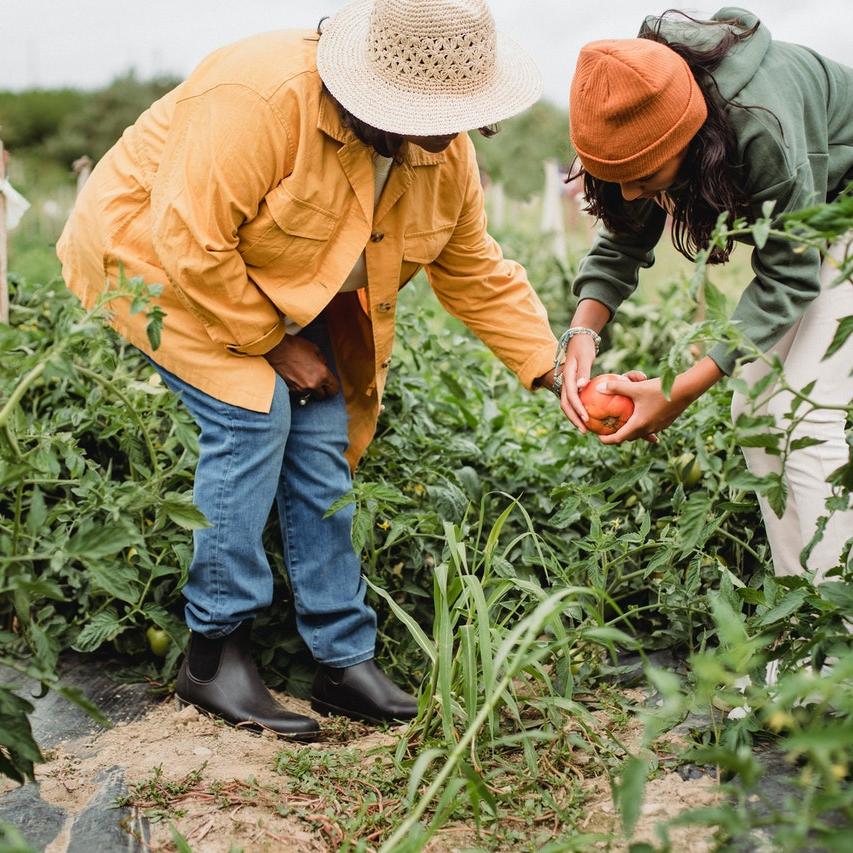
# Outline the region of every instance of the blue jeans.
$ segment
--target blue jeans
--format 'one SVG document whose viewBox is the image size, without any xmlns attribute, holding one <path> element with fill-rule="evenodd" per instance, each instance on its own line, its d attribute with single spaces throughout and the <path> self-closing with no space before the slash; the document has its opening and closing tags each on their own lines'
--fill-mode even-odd
<svg viewBox="0 0 853 853">
<path fill-rule="evenodd" d="M 351 488 L 351 474 L 344 454 L 348 444 L 348 419 L 342 394 L 293 408 L 286 383 L 277 375 L 271 410 L 267 415 L 226 404 L 191 386 L 152 362 L 169 388 L 179 395 L 198 425 L 200 450 L 192 496 L 212 526 L 194 533 L 194 552 L 184 593 L 187 625 L 208 637 L 224 636 L 272 602 L 273 578 L 261 538 L 272 507 L 276 502 L 299 632 L 317 662 L 338 667 L 350 666 L 373 658 L 376 633 L 376 614 L 365 602 L 366 587 L 351 539 L 352 505 L 324 518 L 331 504 Z M 322 348 L 329 364 L 334 364 L 326 327 L 320 320 L 301 333 Z"/>
</svg>

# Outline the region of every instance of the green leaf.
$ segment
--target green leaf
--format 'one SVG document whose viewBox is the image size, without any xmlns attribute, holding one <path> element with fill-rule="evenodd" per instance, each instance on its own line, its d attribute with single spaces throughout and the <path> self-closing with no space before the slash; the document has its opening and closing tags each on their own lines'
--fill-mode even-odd
<svg viewBox="0 0 853 853">
<path fill-rule="evenodd" d="M 437 657 L 435 647 L 414 619 L 405 611 L 399 605 L 387 591 L 366 579 L 368 586 L 376 593 L 385 600 L 399 620 L 406 626 L 413 638 L 434 665 Z"/>
<path fill-rule="evenodd" d="M 169 825 L 170 834 L 174 845 L 178 853 L 193 853 L 192 849 L 187 840 L 171 821 Z"/>
<path fill-rule="evenodd" d="M 92 652 L 104 643 L 114 639 L 125 630 L 128 626 L 122 623 L 113 609 L 107 609 L 94 615 L 81 631 L 72 647 L 76 650 L 82 652 Z"/>
<path fill-rule="evenodd" d="M 713 519 L 712 505 L 710 496 L 704 492 L 693 492 L 683 506 L 677 520 L 677 524 L 680 542 L 681 553 L 686 554 L 699 544 L 708 523 L 709 519 Z"/>
<path fill-rule="evenodd" d="M 0 587 L 0 591 L 23 591 L 29 599 L 44 598 L 61 601 L 65 599 L 65 594 L 61 588 L 55 581 L 41 577 L 33 578 L 23 575 L 11 578 L 5 590 Z"/>
<path fill-rule="evenodd" d="M 737 613 L 724 597 L 718 593 L 710 593 L 708 598 L 720 639 L 724 646 L 731 647 L 737 647 L 745 643 L 747 639 L 747 633 L 745 623 L 741 614 Z"/>
<path fill-rule="evenodd" d="M 771 226 L 771 221 L 764 219 L 757 221 L 752 228 L 752 233 L 755 245 L 759 250 L 763 249 L 767 242 Z"/>
<path fill-rule="evenodd" d="M 853 585 L 842 581 L 825 581 L 816 588 L 819 596 L 826 601 L 833 604 L 847 614 L 853 614 Z"/>
<path fill-rule="evenodd" d="M 810 594 L 810 590 L 802 589 L 791 590 L 780 603 L 762 615 L 757 624 L 763 626 L 769 625 L 784 619 L 791 615 L 799 609 Z"/>
<path fill-rule="evenodd" d="M 710 319 L 725 320 L 729 315 L 729 308 L 726 297 L 710 280 L 706 280 L 704 286 L 704 291 L 705 303 L 708 315 Z"/>
<path fill-rule="evenodd" d="M 171 521 L 186 530 L 196 530 L 209 528 L 211 525 L 202 512 L 188 499 L 165 499 L 161 504 L 162 509 Z"/>
<path fill-rule="evenodd" d="M 672 388 L 679 372 L 673 367 L 669 365 L 664 365 L 661 370 L 662 392 L 667 399 L 669 399 L 671 394 Z"/>
<path fill-rule="evenodd" d="M 648 767 L 647 763 L 639 757 L 631 756 L 623 765 L 617 790 L 619 808 L 623 832 L 626 837 L 631 836 L 641 811 L 644 797 Z"/>
<path fill-rule="evenodd" d="M 604 645 L 618 644 L 627 648 L 633 648 L 637 647 L 637 640 L 626 633 L 616 628 L 609 626 L 602 626 L 585 629 L 580 634 L 586 639 Z"/>
<path fill-rule="evenodd" d="M 793 451 L 801 450 L 809 447 L 818 446 L 824 444 L 826 440 L 806 436 L 793 440 L 790 445 L 790 450 Z"/>
<path fill-rule="evenodd" d="M 426 773 L 430 766 L 435 760 L 444 756 L 444 752 L 436 748 L 431 748 L 425 750 L 420 753 L 414 763 L 410 772 L 406 800 L 407 804 L 413 804 L 419 788 L 424 781 Z"/>
<path fill-rule="evenodd" d="M 787 502 L 787 486 L 786 481 L 781 474 L 774 473 L 768 476 L 765 480 L 765 486 L 763 492 L 771 508 L 780 519 L 784 514 Z"/>
<path fill-rule="evenodd" d="M 78 530 L 65 545 L 65 550 L 70 556 L 75 557 L 83 561 L 95 560 L 112 555 L 123 549 L 132 545 L 138 540 L 138 536 L 130 532 L 122 525 L 114 523 L 106 523 L 98 524 L 92 519 L 87 518 L 81 524 Z"/>
<path fill-rule="evenodd" d="M 26 528 L 31 534 L 36 535 L 40 533 L 47 518 L 47 509 L 43 494 L 36 484 L 32 490 L 30 501 L 30 507 L 26 522 Z"/>
<path fill-rule="evenodd" d="M 3 821 L 0 821 L 0 853 L 37 853 L 37 851 L 28 844 L 16 827 Z M 5 771 L 4 767 L 9 766 L 7 762 L 0 753 L 0 775 L 8 775 Z"/>
<path fill-rule="evenodd" d="M 33 737 L 28 717 L 34 710 L 32 704 L 14 694 L 9 688 L 0 684 L 0 748 L 0 773 L 22 784 L 27 779 L 34 781 L 34 764 L 43 761 L 39 748 Z"/>
<path fill-rule="evenodd" d="M 134 568 L 116 563 L 106 566 L 96 563 L 88 565 L 87 572 L 94 586 L 108 593 L 113 597 L 132 605 L 137 605 L 142 591 L 141 583 L 140 585 Z"/>
<path fill-rule="evenodd" d="M 163 320 L 166 315 L 161 308 L 155 306 L 147 314 L 149 321 L 146 327 L 147 336 L 153 350 L 155 351 L 160 348 L 162 334 Z"/>
<path fill-rule="evenodd" d="M 840 350 L 841 348 L 853 334 L 853 315 L 849 315 L 842 318 L 838 321 L 838 327 L 826 352 L 823 356 L 821 360 L 827 360 Z"/>
<path fill-rule="evenodd" d="M 55 692 L 82 710 L 96 722 L 105 727 L 111 727 L 111 722 L 99 709 L 81 690 L 76 687 L 59 684 L 52 687 Z"/>
</svg>

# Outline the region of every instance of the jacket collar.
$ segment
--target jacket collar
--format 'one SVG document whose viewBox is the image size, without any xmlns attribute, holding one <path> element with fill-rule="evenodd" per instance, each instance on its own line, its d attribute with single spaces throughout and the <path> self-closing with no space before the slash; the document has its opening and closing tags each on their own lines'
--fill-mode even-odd
<svg viewBox="0 0 853 853">
<path fill-rule="evenodd" d="M 344 145 L 359 144 L 356 135 L 343 124 L 338 109 L 328 93 L 324 91 L 321 96 L 317 124 L 318 129 L 333 139 Z M 403 161 L 409 165 L 414 166 L 434 165 L 446 162 L 447 157 L 445 152 L 437 153 L 430 153 L 415 145 L 405 144 L 403 151 Z"/>
</svg>

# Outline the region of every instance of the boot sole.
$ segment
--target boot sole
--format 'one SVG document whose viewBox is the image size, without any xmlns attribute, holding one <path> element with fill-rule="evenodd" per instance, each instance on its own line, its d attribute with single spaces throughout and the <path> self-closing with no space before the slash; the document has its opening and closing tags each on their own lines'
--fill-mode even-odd
<svg viewBox="0 0 853 853">
<path fill-rule="evenodd" d="M 240 730 L 247 730 L 257 733 L 270 732 L 280 739 L 301 742 L 310 742 L 318 739 L 322 731 L 310 732 L 283 733 L 253 721 L 234 723 L 219 715 L 191 702 L 187 701 L 175 694 L 181 709 L 190 706 L 195 708 L 198 712 L 206 717 L 216 721 L 220 721 L 232 728 Z"/>
<path fill-rule="evenodd" d="M 358 721 L 369 723 L 375 725 L 397 725 L 410 722 L 414 717 L 403 719 L 394 718 L 390 719 L 377 718 L 363 713 L 354 711 L 311 697 L 311 708 L 318 713 L 324 716 L 341 716 Z"/>
</svg>

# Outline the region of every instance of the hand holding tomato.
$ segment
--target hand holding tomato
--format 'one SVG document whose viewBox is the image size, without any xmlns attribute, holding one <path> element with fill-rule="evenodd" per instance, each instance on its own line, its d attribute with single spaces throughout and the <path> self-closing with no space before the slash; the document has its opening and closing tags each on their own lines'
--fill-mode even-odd
<svg viewBox="0 0 853 853">
<path fill-rule="evenodd" d="M 603 444 L 619 444 L 625 441 L 638 439 L 657 440 L 655 434 L 668 426 L 685 410 L 692 400 L 678 397 L 674 394 L 671 399 L 667 399 L 663 393 L 660 378 L 632 382 L 623 377 L 610 375 L 593 379 L 591 383 L 601 397 L 609 396 L 623 399 L 627 398 L 632 405 L 632 410 L 628 418 L 614 432 L 602 435 L 600 439 Z"/>
<path fill-rule="evenodd" d="M 601 435 L 605 433 L 606 425 L 602 423 L 601 417 L 608 419 L 615 413 L 624 412 L 626 421 L 631 413 L 623 403 L 616 405 L 612 412 L 608 410 L 609 404 L 598 398 L 606 396 L 597 391 L 602 379 L 633 383 L 640 383 L 646 381 L 646 374 L 641 371 L 630 371 L 622 375 L 614 374 L 603 374 L 577 384 L 581 387 L 572 394 L 567 392 L 564 379 L 562 402 L 563 411 L 581 433 L 594 432 Z M 619 424 L 618 419 L 614 421 L 608 420 L 608 424 L 618 430 L 625 421 Z M 651 442 L 657 442 L 657 437 L 653 434 L 642 437 Z M 594 411 L 588 411 L 587 403 L 593 405 L 592 401 L 595 401 Z M 571 406 L 567 408 L 567 398 Z M 632 402 L 628 400 L 629 405 L 633 406 Z"/>
<path fill-rule="evenodd" d="M 586 433 L 585 420 L 585 411 L 577 393 L 588 384 L 591 371 L 595 358 L 595 345 L 591 335 L 576 335 L 569 340 L 566 350 L 566 358 L 563 365 L 563 383 L 561 397 L 561 407 L 565 415 L 578 429 L 582 433 Z"/>
<path fill-rule="evenodd" d="M 622 381 L 623 377 L 616 374 L 601 374 L 583 388 L 579 394 L 579 399 L 589 417 L 585 424 L 587 429 L 599 435 L 609 435 L 615 433 L 625 425 L 634 411 L 634 403 L 629 397 L 614 393 L 603 393 L 598 390 L 602 383 L 606 383 L 611 380 Z"/>
</svg>

